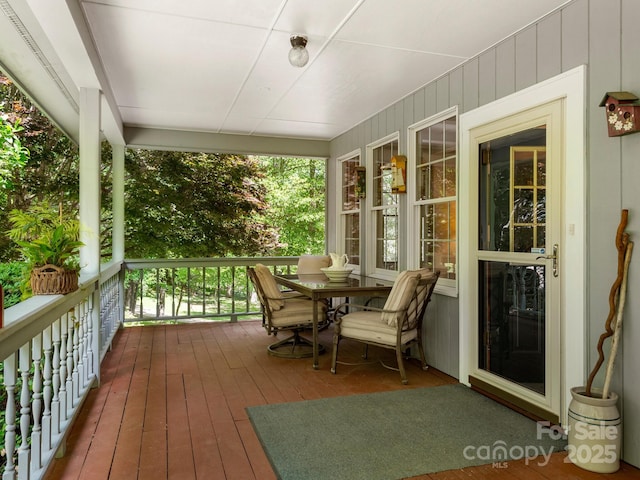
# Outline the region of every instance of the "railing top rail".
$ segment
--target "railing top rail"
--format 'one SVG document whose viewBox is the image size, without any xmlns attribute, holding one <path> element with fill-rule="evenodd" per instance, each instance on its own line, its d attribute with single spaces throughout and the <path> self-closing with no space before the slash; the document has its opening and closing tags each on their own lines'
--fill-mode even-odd
<svg viewBox="0 0 640 480">
<path fill-rule="evenodd" d="M 276 265 L 296 265 L 299 257 L 295 256 L 286 256 L 284 257 L 234 257 L 212 258 L 196 258 L 174 259 L 125 259 L 124 264 L 128 270 L 132 270 L 150 268 L 204 267 L 209 266 L 213 267 L 232 266 L 251 266 L 260 263 L 271 266 Z"/>
<path fill-rule="evenodd" d="M 100 265 L 100 281 L 103 282 L 110 278 L 121 270 L 124 263 L 123 261 L 111 261 Z"/>
<path fill-rule="evenodd" d="M 5 310 L 4 314 L 5 324 L 4 328 L 0 329 L 0 362 L 5 359 L 48 327 L 55 320 L 72 309 L 96 289 L 96 283 L 92 282 L 67 295 L 36 295 Z"/>
</svg>

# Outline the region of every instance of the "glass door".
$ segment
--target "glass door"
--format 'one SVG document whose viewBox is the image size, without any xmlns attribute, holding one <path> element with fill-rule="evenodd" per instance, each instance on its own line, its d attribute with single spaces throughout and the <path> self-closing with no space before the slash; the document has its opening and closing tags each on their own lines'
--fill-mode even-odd
<svg viewBox="0 0 640 480">
<path fill-rule="evenodd" d="M 545 283 L 546 267 L 530 255 L 545 256 L 546 208 L 546 127 L 541 125 L 530 129 L 480 144 L 480 179 L 479 217 L 482 223 L 480 230 L 479 251 L 492 253 L 505 252 L 511 254 L 506 258 L 498 258 L 494 255 L 479 255 L 480 289 L 480 321 L 481 339 L 479 364 L 480 368 L 544 395 L 545 391 Z"/>
<path fill-rule="evenodd" d="M 485 134 L 477 137 L 477 245 L 476 256 L 478 281 L 477 300 L 477 368 L 471 382 L 475 379 L 495 395 L 539 416 L 554 419 L 559 409 L 560 359 L 560 289 L 558 264 L 561 204 L 559 189 L 555 186 L 560 180 L 562 159 L 549 153 L 561 151 L 557 143 L 559 132 L 553 130 L 553 114 L 559 115 L 562 109 L 542 106 L 539 112 L 531 111 L 497 122 L 485 130 Z"/>
</svg>

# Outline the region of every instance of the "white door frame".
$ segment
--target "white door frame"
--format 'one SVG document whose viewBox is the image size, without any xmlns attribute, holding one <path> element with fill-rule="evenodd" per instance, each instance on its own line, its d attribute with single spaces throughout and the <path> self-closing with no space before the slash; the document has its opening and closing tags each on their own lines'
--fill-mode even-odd
<svg viewBox="0 0 640 480">
<path fill-rule="evenodd" d="M 563 187 L 562 204 L 562 247 L 559 264 L 561 275 L 561 378 L 560 419 L 562 424 L 566 424 L 566 415 L 571 387 L 582 385 L 585 379 L 586 331 L 586 197 L 585 120 L 586 66 L 580 66 L 548 80 L 461 115 L 459 123 L 460 139 L 459 212 L 459 267 L 460 311 L 459 315 L 460 341 L 459 348 L 460 382 L 469 385 L 469 376 L 477 363 L 472 353 L 476 351 L 473 332 L 477 327 L 477 306 L 474 302 L 478 279 L 472 277 L 475 270 L 472 266 L 477 248 L 477 239 L 464 231 L 471 232 L 472 211 L 477 208 L 477 198 L 471 192 L 477 191 L 477 186 L 471 186 L 471 169 L 477 168 L 473 160 L 470 130 L 479 126 L 558 99 L 564 99 L 565 110 L 564 167 L 562 182 Z"/>
</svg>

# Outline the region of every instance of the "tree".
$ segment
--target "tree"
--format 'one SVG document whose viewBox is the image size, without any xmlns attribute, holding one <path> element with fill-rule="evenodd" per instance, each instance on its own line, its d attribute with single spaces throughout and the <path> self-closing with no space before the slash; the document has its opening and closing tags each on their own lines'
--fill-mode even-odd
<svg viewBox="0 0 640 480">
<path fill-rule="evenodd" d="M 260 157 L 259 161 L 265 170 L 264 184 L 268 192 L 266 199 L 270 208 L 264 212 L 264 221 L 270 225 L 278 227 L 281 245 L 277 251 L 277 255 L 323 254 L 325 250 L 325 159 Z"/>
<path fill-rule="evenodd" d="M 78 206 L 78 164 L 77 147 L 30 102 L 9 78 L 0 73 L 0 114 L 3 118 L 2 125 L 5 136 L 8 131 L 7 124 L 12 126 L 14 139 L 10 147 L 22 157 L 18 160 L 14 157 L 11 168 L 2 172 L 3 182 L 11 188 L 2 189 L 5 195 L 0 212 L 0 232 L 6 232 L 10 227 L 7 215 L 12 209 L 25 210 L 35 201 L 47 201 L 55 205 L 61 205 L 65 211 L 75 211 Z M 0 260 L 5 261 L 17 260 L 19 255 L 6 235 L 0 235 Z"/>
<path fill-rule="evenodd" d="M 268 206 L 264 200 L 265 189 L 259 182 L 263 175 L 256 160 L 237 155 L 232 155 L 139 150 L 128 152 L 126 158 L 125 208 L 127 257 L 196 257 L 267 254 L 273 252 L 278 246 L 277 233 L 259 219 Z"/>
<path fill-rule="evenodd" d="M 13 181 L 14 174 L 25 165 L 29 156 L 29 151 L 23 146 L 17 134 L 22 128 L 17 120 L 13 125 L 7 121 L 9 115 L 1 114 L 0 117 L 0 205 L 4 210 L 7 206 L 8 192 L 14 189 L 15 185 Z"/>
<path fill-rule="evenodd" d="M 266 160 L 233 155 L 137 150 L 126 150 L 125 253 L 127 257 L 182 257 L 316 253 L 324 252 L 324 160 L 282 158 Z M 8 78 L 0 74 L 0 111 L 13 130 L 12 145 L 24 153 L 28 150 L 31 154 L 12 164 L 17 168 L 2 177 L 14 189 L 4 191 L 7 195 L 0 216 L 0 232 L 6 232 L 10 227 L 6 213 L 13 209 L 26 210 L 34 203 L 48 202 L 70 212 L 78 209 L 79 183 L 79 165 L 78 148 L 29 101 Z M 105 141 L 102 153 L 102 189 L 101 236 L 103 253 L 108 256 L 111 249 L 111 149 Z M 6 235 L 0 235 L 0 256 L 3 261 L 18 260 L 18 254 Z"/>
</svg>

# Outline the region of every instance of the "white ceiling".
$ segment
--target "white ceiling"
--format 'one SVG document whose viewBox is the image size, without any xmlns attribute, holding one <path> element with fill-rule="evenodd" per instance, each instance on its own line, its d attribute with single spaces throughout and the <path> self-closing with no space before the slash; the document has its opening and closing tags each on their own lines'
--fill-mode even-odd
<svg viewBox="0 0 640 480">
<path fill-rule="evenodd" d="M 81 87 L 97 82 L 111 100 L 111 107 L 124 125 L 204 132 L 330 140 L 568 1 L 562 0 L 97 0 L 0 0 L 0 4 L 12 6 L 31 33 L 73 98 Z M 288 64 L 289 37 L 295 33 L 308 35 L 309 64 L 301 69 Z M 0 45 L 0 68 L 9 65 L 14 72 L 30 75 L 15 64 L 17 52 Z"/>
</svg>

